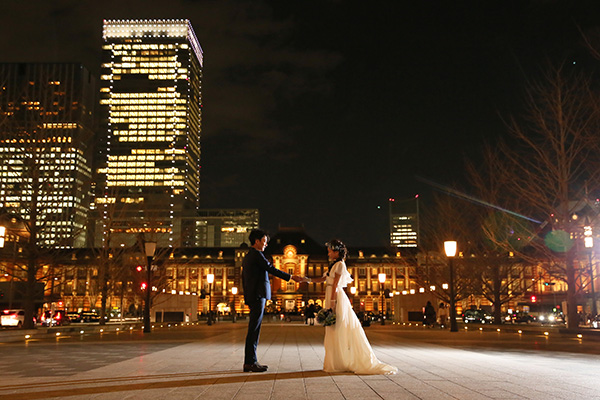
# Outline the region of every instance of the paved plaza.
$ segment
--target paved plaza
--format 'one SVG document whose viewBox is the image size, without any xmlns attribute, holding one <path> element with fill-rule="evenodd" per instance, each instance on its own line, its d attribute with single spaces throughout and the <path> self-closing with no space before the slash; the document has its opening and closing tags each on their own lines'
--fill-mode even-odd
<svg viewBox="0 0 600 400">
<path fill-rule="evenodd" d="M 322 371 L 324 328 L 293 323 L 266 323 L 263 327 L 259 349 L 259 361 L 270 366 L 266 373 L 242 373 L 243 346 L 246 324 L 221 322 L 212 326 L 201 325 L 156 328 L 151 334 L 144 335 L 139 329 L 128 331 L 82 334 L 75 330 L 55 338 L 44 338 L 0 344 L 0 399 L 171 399 L 234 399 L 238 400 L 285 399 L 570 399 L 600 399 L 600 342 L 593 337 L 580 339 L 571 334 L 496 332 L 461 331 L 456 333 L 440 330 L 400 327 L 392 325 L 370 327 L 365 330 L 380 360 L 398 366 L 400 373 L 389 376 L 369 376 L 346 373 L 329 374 Z"/>
</svg>

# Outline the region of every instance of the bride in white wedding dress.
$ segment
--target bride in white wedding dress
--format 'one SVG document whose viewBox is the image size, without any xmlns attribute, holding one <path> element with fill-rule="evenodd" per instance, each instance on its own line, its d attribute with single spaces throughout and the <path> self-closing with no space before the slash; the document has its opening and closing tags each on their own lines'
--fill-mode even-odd
<svg viewBox="0 0 600 400">
<path fill-rule="evenodd" d="M 375 355 L 360 323 L 343 288 L 353 281 L 347 270 L 345 263 L 347 251 L 346 247 L 340 240 L 333 240 L 327 243 L 329 259 L 335 261 L 322 278 L 312 279 L 313 282 L 326 282 L 326 295 L 324 308 L 335 310 L 336 320 L 334 325 L 325 327 L 325 337 L 324 341 L 325 355 L 323 370 L 327 372 L 353 372 L 357 374 L 394 374 L 398 372 L 397 367 L 380 362 Z"/>
</svg>

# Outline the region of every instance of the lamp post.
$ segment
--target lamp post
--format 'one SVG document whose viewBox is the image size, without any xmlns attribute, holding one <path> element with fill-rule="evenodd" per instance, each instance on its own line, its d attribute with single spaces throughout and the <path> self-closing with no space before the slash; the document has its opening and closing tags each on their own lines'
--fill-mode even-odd
<svg viewBox="0 0 600 400">
<path fill-rule="evenodd" d="M 0 226 L 0 248 L 2 248 L 4 247 L 5 239 L 6 227 L 4 226 Z"/>
<path fill-rule="evenodd" d="M 151 282 L 152 274 L 152 261 L 155 253 L 156 247 L 156 242 L 148 241 L 144 242 L 145 252 L 147 259 L 147 276 L 146 295 L 144 311 L 144 326 L 143 333 L 150 333 L 151 331 L 150 310 L 151 312 L 151 294 L 152 286 Z"/>
<path fill-rule="evenodd" d="M 350 289 L 350 291 L 352 295 L 352 308 L 354 305 L 356 291 L 356 287 L 355 286 L 351 286 Z"/>
<path fill-rule="evenodd" d="M 212 325 L 212 312 L 211 308 L 212 294 L 212 284 L 214 281 L 214 274 L 207 274 L 207 281 L 209 285 L 209 312 L 208 316 L 207 325 Z"/>
<path fill-rule="evenodd" d="M 454 277 L 453 258 L 455 257 L 457 249 L 457 241 L 445 241 L 444 244 L 445 253 L 449 260 L 450 276 L 450 328 L 450 332 L 457 332 L 458 330 L 456 319 L 455 290 L 454 281 Z"/>
<path fill-rule="evenodd" d="M 377 275 L 380 283 L 381 303 L 381 325 L 385 325 L 384 312 L 384 306 L 385 302 L 384 293 L 384 286 L 386 279 L 386 275 L 385 273 L 381 273 Z"/>
<path fill-rule="evenodd" d="M 391 301 L 390 307 L 388 311 L 390 314 L 393 321 L 395 321 L 395 317 L 394 313 L 395 311 L 394 307 L 394 303 L 395 302 Z M 389 297 L 391 300 L 394 296 L 394 293 L 391 289 L 389 293 Z"/>
<path fill-rule="evenodd" d="M 597 308 L 595 296 L 594 285 L 594 277 L 592 259 L 593 248 L 593 244 L 592 227 L 589 225 L 584 226 L 584 244 L 586 249 L 588 250 L 590 277 L 592 305 L 591 309 L 592 317 L 595 317 L 597 314 Z"/>
<path fill-rule="evenodd" d="M 9 301 L 8 308 L 12 310 L 13 292 L 13 287 L 14 273 L 16 262 L 16 240 L 12 239 L 14 240 L 14 245 L 13 258 L 15 259 L 15 263 L 12 268 L 10 276 L 9 297 Z M 4 248 L 5 246 L 6 230 L 6 226 L 0 226 L 0 248 Z M 8 274 L 6 270 L 5 276 Z"/>
<path fill-rule="evenodd" d="M 233 307 L 232 318 L 232 322 L 235 323 L 236 321 L 236 301 L 236 296 L 238 289 L 237 287 L 232 287 L 231 291 L 233 295 Z"/>
</svg>

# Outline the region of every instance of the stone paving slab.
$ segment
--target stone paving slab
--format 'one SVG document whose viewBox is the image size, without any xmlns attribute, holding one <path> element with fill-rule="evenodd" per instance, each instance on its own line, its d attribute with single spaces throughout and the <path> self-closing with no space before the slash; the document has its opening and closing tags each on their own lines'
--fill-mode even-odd
<svg viewBox="0 0 600 400">
<path fill-rule="evenodd" d="M 367 328 L 366 332 L 379 360 L 398 366 L 401 371 L 396 375 L 356 375 L 351 373 L 331 374 L 322 371 L 323 354 L 323 327 L 286 324 L 264 324 L 258 351 L 260 362 L 270 367 L 266 373 L 242 373 L 243 347 L 246 326 L 242 324 L 218 324 L 211 327 L 204 326 L 158 329 L 149 335 L 134 332 L 100 336 L 72 337 L 0 345 L 0 399 L 128 399 L 209 399 L 239 400 L 312 399 L 462 399 L 600 399 L 600 356 L 594 354 L 540 351 L 518 351 L 514 349 L 473 347 L 475 339 L 460 346 L 447 344 L 460 333 L 422 331 L 412 336 L 391 326 Z"/>
</svg>

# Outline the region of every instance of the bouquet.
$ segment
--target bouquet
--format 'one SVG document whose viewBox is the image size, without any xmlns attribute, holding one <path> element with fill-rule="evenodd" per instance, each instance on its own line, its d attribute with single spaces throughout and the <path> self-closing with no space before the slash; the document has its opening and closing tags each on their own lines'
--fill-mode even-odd
<svg viewBox="0 0 600 400">
<path fill-rule="evenodd" d="M 333 310 L 331 308 L 329 309 L 321 309 L 318 313 L 316 318 L 318 323 L 322 324 L 324 326 L 330 326 L 335 324 L 336 322 L 336 316 Z"/>
</svg>

